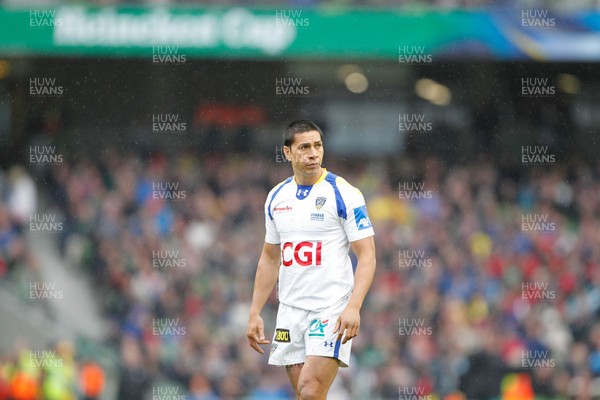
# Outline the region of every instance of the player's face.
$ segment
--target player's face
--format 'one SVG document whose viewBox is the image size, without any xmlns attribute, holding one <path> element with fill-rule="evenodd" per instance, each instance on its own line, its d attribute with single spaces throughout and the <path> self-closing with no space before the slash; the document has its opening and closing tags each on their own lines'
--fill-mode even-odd
<svg viewBox="0 0 600 400">
<path fill-rule="evenodd" d="M 306 177 L 315 176 L 320 176 L 322 172 L 321 167 L 324 152 L 323 145 L 319 132 L 315 131 L 300 133 L 295 135 L 293 144 L 290 147 L 284 146 L 284 153 L 286 157 L 291 163 L 295 174 Z"/>
</svg>

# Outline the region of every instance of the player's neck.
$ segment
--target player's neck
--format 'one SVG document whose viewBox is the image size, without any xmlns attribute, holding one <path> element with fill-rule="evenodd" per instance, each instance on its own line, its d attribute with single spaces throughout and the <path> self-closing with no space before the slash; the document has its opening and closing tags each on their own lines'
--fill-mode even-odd
<svg viewBox="0 0 600 400">
<path fill-rule="evenodd" d="M 295 171 L 294 175 L 294 179 L 297 184 L 303 186 L 309 186 L 313 185 L 320 179 L 323 174 L 324 170 L 321 166 L 318 173 L 313 175 L 309 175 L 309 176 L 296 173 Z"/>
</svg>

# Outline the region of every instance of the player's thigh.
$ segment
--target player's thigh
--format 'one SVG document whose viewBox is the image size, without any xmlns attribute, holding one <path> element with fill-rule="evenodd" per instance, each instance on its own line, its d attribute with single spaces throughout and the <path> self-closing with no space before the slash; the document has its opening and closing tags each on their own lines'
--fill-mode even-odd
<svg viewBox="0 0 600 400">
<path fill-rule="evenodd" d="M 299 391 L 298 384 L 300 374 L 303 367 L 303 364 L 296 364 L 292 365 L 287 365 L 286 367 L 286 371 L 291 383 L 293 387 L 293 389 L 297 396 L 299 395 Z"/>
<path fill-rule="evenodd" d="M 331 357 L 317 356 L 309 356 L 306 357 L 305 362 L 301 370 L 298 383 L 300 388 L 301 386 L 309 382 L 317 381 L 328 390 L 335 378 L 339 368 L 339 361 L 336 359 Z"/>
</svg>

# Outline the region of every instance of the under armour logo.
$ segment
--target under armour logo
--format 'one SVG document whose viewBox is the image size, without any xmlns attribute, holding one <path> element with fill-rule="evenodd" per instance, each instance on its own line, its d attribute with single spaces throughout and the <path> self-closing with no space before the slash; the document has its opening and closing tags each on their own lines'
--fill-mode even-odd
<svg viewBox="0 0 600 400">
<path fill-rule="evenodd" d="M 297 196 L 298 197 L 306 197 L 308 194 L 309 190 L 307 189 L 298 189 Z"/>
<path fill-rule="evenodd" d="M 333 348 L 333 341 L 325 341 L 324 344 L 325 347 L 329 347 L 328 346 L 332 348 Z"/>
</svg>

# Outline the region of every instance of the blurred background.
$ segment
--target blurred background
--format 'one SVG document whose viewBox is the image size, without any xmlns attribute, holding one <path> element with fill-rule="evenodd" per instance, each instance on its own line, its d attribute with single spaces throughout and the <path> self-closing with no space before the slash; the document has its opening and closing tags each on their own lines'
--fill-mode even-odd
<svg viewBox="0 0 600 400">
<path fill-rule="evenodd" d="M 255 270 L 264 237 L 264 202 L 269 189 L 293 173 L 282 153 L 282 129 L 295 118 L 313 119 L 325 131 L 325 167 L 362 189 L 376 233 L 377 274 L 362 311 L 361 335 L 354 339 L 351 367 L 339 371 L 329 399 L 504 399 L 600 399 L 600 67 L 600 2 L 596 0 L 294 0 L 261 2 L 138 0 L 134 1 L 6 0 L 0 2 L 0 399 L 105 399 L 134 400 L 293 399 L 285 369 L 274 367 L 247 346 L 245 334 Z M 269 338 L 272 334 L 278 301 L 273 293 L 263 312 Z"/>
</svg>

